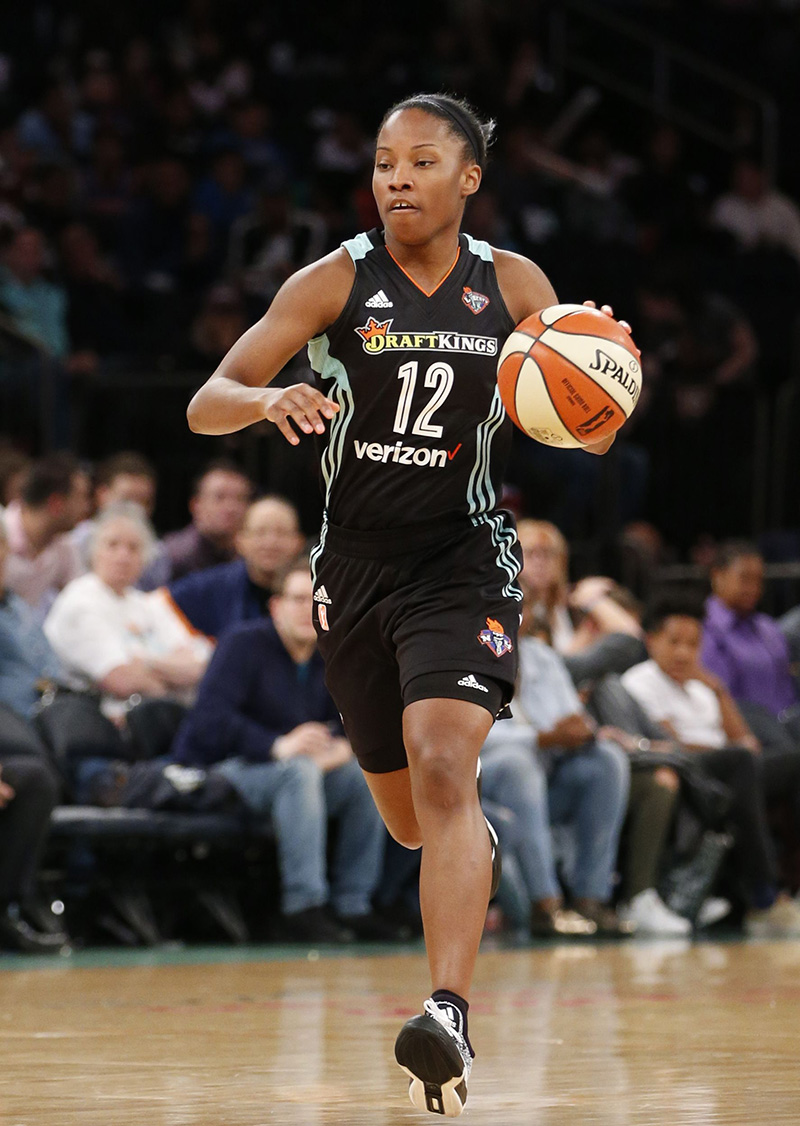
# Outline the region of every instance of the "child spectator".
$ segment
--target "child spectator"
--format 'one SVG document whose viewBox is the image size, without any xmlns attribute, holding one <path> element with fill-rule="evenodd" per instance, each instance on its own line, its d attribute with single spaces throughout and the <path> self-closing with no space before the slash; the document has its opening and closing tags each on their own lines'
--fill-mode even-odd
<svg viewBox="0 0 800 1126">
<path fill-rule="evenodd" d="M 704 770 L 730 787 L 734 795 L 730 816 L 736 830 L 733 857 L 748 904 L 744 927 L 753 936 L 800 936 L 800 907 L 790 897 L 778 894 L 775 856 L 768 831 L 764 798 L 764 773 L 758 757 L 759 746 L 722 681 L 702 667 L 699 660 L 702 640 L 702 610 L 684 597 L 678 597 L 655 604 L 645 618 L 647 648 L 651 658 L 624 673 L 621 683 L 650 715 L 689 751 L 695 752 Z M 794 806 L 800 810 L 795 789 Z"/>
</svg>

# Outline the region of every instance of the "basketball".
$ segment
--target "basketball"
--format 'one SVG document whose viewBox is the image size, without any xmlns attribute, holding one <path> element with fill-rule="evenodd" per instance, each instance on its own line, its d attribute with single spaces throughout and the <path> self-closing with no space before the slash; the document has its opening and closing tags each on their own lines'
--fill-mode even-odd
<svg viewBox="0 0 800 1126">
<path fill-rule="evenodd" d="M 543 444 L 563 448 L 579 448 L 605 438 L 619 428 L 633 412 L 642 386 L 639 354 L 629 334 L 618 323 L 597 309 L 577 304 L 559 304 L 544 309 L 521 322 L 504 343 L 498 362 L 498 388 L 507 412 L 519 429 Z"/>
</svg>

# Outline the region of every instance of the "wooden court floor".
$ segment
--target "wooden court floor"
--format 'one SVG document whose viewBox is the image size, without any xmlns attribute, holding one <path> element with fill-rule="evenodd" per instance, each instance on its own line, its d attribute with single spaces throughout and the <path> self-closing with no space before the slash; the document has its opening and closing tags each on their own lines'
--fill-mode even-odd
<svg viewBox="0 0 800 1126">
<path fill-rule="evenodd" d="M 0 965 L 0 1096 L 0 1122 L 9 1126 L 388 1126 L 444 1120 L 413 1110 L 391 1052 L 401 1022 L 417 1010 L 429 987 L 424 959 L 418 949 L 394 953 L 323 956 L 267 949 L 83 955 L 41 968 L 15 958 Z M 471 1012 L 471 1032 L 477 1055 L 464 1124 L 502 1126 L 744 1124 L 800 1123 L 800 943 L 689 943 L 675 940 L 482 952 Z"/>
</svg>

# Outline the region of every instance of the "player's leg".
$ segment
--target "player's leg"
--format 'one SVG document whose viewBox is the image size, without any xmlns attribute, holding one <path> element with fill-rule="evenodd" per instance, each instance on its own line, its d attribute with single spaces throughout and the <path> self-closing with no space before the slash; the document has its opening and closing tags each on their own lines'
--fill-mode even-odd
<svg viewBox="0 0 800 1126">
<path fill-rule="evenodd" d="M 421 906 L 433 988 L 450 990 L 467 1000 L 488 904 L 491 881 L 491 851 L 475 783 L 478 755 L 493 722 L 491 714 L 479 705 L 460 700 L 429 699 L 412 702 L 404 711 L 404 738 L 409 761 L 413 805 L 423 844 L 420 883 Z"/>
<path fill-rule="evenodd" d="M 475 784 L 478 755 L 493 721 L 493 712 L 464 700 L 433 697 L 409 702 L 404 713 L 404 730 L 414 808 L 422 839 L 420 894 L 426 945 L 434 990 L 421 1015 L 407 1022 L 398 1036 L 395 1048 L 396 1060 L 410 1077 L 409 1095 L 415 1107 L 456 1118 L 464 1108 L 473 1055 L 467 1029 L 468 998 L 492 883 L 492 851 Z"/>
<path fill-rule="evenodd" d="M 375 773 L 364 770 L 364 776 L 376 806 L 387 829 L 393 838 L 400 844 L 409 849 L 418 849 L 423 842 L 413 803 L 409 768 L 406 767 L 386 773 Z"/>
</svg>

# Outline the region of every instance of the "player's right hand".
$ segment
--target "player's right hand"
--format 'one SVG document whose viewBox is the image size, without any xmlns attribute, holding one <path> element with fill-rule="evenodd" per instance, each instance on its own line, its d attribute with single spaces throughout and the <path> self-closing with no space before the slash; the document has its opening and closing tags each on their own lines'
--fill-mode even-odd
<svg viewBox="0 0 800 1126">
<path fill-rule="evenodd" d="M 326 397 L 317 389 L 305 383 L 300 383 L 284 388 L 268 388 L 264 390 L 265 402 L 265 418 L 275 424 L 290 444 L 296 445 L 300 440 L 289 422 L 290 418 L 304 434 L 323 434 L 325 430 L 325 420 L 331 420 L 339 409 L 338 405 Z"/>
</svg>

